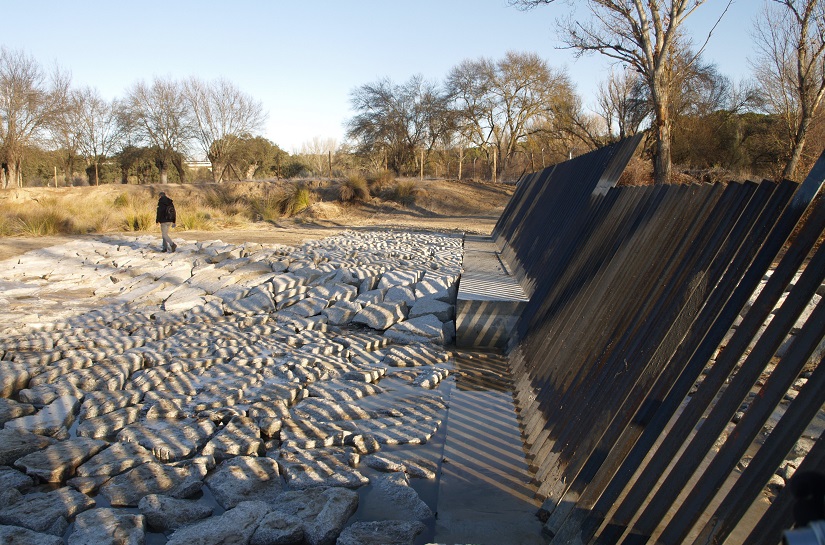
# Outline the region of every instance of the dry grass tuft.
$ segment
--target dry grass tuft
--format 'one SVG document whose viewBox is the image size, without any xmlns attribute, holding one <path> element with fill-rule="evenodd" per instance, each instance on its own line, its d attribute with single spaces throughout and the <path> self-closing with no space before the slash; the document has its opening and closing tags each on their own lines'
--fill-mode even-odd
<svg viewBox="0 0 825 545">
<path fill-rule="evenodd" d="M 340 185 L 339 198 L 342 202 L 348 202 L 355 201 L 366 202 L 370 197 L 370 191 L 367 180 L 363 175 L 355 174 L 346 178 Z"/>
<path fill-rule="evenodd" d="M 388 189 L 382 192 L 382 197 L 386 200 L 393 201 L 408 206 L 414 205 L 419 197 L 423 195 L 422 190 L 418 189 L 414 181 L 402 181 L 396 183 Z"/>
<path fill-rule="evenodd" d="M 386 190 L 392 186 L 395 181 L 395 178 L 392 172 L 388 170 L 382 170 L 370 173 L 366 177 L 368 186 L 372 194 L 377 194 Z"/>
<path fill-rule="evenodd" d="M 287 216 L 291 216 L 305 209 L 311 205 L 313 200 L 312 193 L 306 185 L 301 182 L 293 183 L 292 189 L 281 199 L 280 208 L 283 215 Z"/>
<path fill-rule="evenodd" d="M 275 222 L 281 215 L 282 203 L 286 197 L 280 192 L 265 188 L 261 197 L 253 200 L 251 205 L 254 215 L 252 219 L 256 221 L 262 221 Z"/>
<path fill-rule="evenodd" d="M 367 176 L 355 175 L 336 181 L 308 180 L 296 183 L 289 181 L 151 185 L 110 185 L 57 188 L 26 188 L 0 191 L 0 236 L 36 236 L 118 232 L 144 233 L 156 231 L 155 217 L 158 191 L 164 190 L 176 203 L 178 229 L 206 231 L 222 229 L 245 229 L 253 222 L 276 223 L 287 215 L 299 220 L 319 220 L 345 217 L 346 222 L 372 221 L 377 210 L 394 214 L 407 205 L 416 205 L 418 213 L 430 211 L 440 214 L 473 214 L 501 205 L 509 197 L 503 187 L 453 182 L 430 182 L 422 184 L 415 180 L 396 180 L 386 171 Z M 381 206 L 381 200 L 395 201 L 392 206 Z M 381 192 L 375 192 L 374 187 L 385 186 Z"/>
</svg>

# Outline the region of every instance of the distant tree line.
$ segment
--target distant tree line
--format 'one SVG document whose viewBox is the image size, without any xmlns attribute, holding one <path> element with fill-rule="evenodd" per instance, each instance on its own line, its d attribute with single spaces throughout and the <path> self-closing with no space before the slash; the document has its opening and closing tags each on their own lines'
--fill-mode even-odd
<svg viewBox="0 0 825 545">
<path fill-rule="evenodd" d="M 64 183 L 71 183 L 74 176 L 79 175 L 95 186 L 100 180 L 128 182 L 187 182 L 191 170 L 186 163 L 194 156 L 206 157 L 211 165 L 211 179 L 217 183 L 225 179 L 249 179 L 255 177 L 274 177 L 295 172 L 295 165 L 290 165 L 287 154 L 270 141 L 258 135 L 266 119 L 261 103 L 243 92 L 227 80 L 203 81 L 195 77 L 182 81 L 158 78 L 150 82 L 139 81 L 127 89 L 123 98 L 109 101 L 101 97 L 98 91 L 90 87 L 72 88 L 67 74 L 58 69 L 48 74 L 36 60 L 22 51 L 2 48 L 0 52 L 0 155 L 2 187 L 23 186 L 23 179 L 58 183 L 58 164 Z"/>
<path fill-rule="evenodd" d="M 223 79 L 214 80 L 157 78 L 132 84 L 120 99 L 106 100 L 94 88 L 73 88 L 67 74 L 58 68 L 48 72 L 23 51 L 0 48 L 0 184 L 3 188 L 28 183 L 72 183 L 75 176 L 90 184 L 105 182 L 163 183 L 206 179 L 216 182 L 257 178 L 342 175 L 353 170 L 391 171 L 399 175 L 509 180 L 646 129 L 649 135 L 645 148 L 652 182 L 667 183 L 676 172 L 717 172 L 719 177 L 796 178 L 804 176 L 825 145 L 825 0 L 767 0 L 754 28 L 753 78 L 735 84 L 702 58 L 704 43 L 697 48 L 683 32 L 684 21 L 708 0 L 584 0 L 577 5 L 591 12 L 590 20 L 558 19 L 561 40 L 580 54 L 599 53 L 616 62 L 599 86 L 593 105 L 586 109 L 567 73 L 533 53 L 507 52 L 502 59 L 467 59 L 451 69 L 443 81 L 429 81 L 419 74 L 399 83 L 386 78 L 354 88 L 350 95 L 353 117 L 347 121 L 347 142 L 316 138 L 292 156 L 259 134 L 267 117 L 261 103 Z M 554 4 L 556 0 L 508 0 L 523 10 Z M 200 170 L 190 168 L 191 157 L 206 157 L 211 168 Z"/>
<path fill-rule="evenodd" d="M 428 82 L 419 74 L 401 84 L 386 79 L 360 86 L 351 92 L 351 105 L 356 114 L 348 123 L 348 134 L 359 154 L 398 173 L 418 173 L 426 162 L 459 177 L 479 158 L 489 178 L 512 177 L 649 128 L 648 156 L 652 164 L 651 178 L 659 184 L 672 181 L 671 164 L 684 171 L 720 170 L 737 175 L 777 178 L 804 175 L 825 145 L 825 117 L 821 101 L 825 92 L 825 0 L 768 0 L 754 30 L 756 57 L 752 59 L 753 79 L 736 85 L 703 58 L 683 32 L 684 21 L 707 0 L 585 0 L 580 4 L 593 15 L 589 20 L 559 19 L 559 34 L 567 46 L 582 54 L 597 52 L 615 61 L 615 67 L 599 87 L 595 108 L 587 112 L 564 70 L 555 69 L 535 54 L 510 52 L 498 61 L 484 58 L 465 61 L 452 69 L 443 82 Z M 514 6 L 528 10 L 556 0 L 509 0 Z"/>
</svg>

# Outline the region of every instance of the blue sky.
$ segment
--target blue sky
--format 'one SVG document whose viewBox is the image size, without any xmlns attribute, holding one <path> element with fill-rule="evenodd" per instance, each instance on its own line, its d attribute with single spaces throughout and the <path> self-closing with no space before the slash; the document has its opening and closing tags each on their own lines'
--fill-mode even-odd
<svg viewBox="0 0 825 545">
<path fill-rule="evenodd" d="M 155 77 L 186 78 L 193 74 L 205 80 L 223 76 L 263 103 L 270 116 L 264 134 L 287 152 L 299 151 L 302 144 L 318 137 L 343 142 L 346 120 L 352 117 L 348 95 L 356 87 L 386 77 L 400 84 L 416 74 L 441 82 L 451 68 L 467 58 L 500 58 L 509 50 L 538 53 L 554 68 L 566 67 L 586 105 L 592 104 L 593 91 L 609 69 L 609 62 L 597 55 L 575 59 L 571 52 L 559 49 L 554 20 L 571 9 L 564 0 L 525 13 L 507 5 L 506 0 L 336 0 L 292 1 L 140 0 L 133 2 L 118 0 L 0 0 L 5 22 L 0 43 L 7 48 L 22 49 L 46 67 L 56 64 L 71 72 L 73 85 L 96 87 L 106 99 L 120 97 L 138 80 L 150 81 Z M 754 17 L 758 14 L 764 0 L 736 0 L 710 40 L 704 59 L 717 65 L 720 72 L 736 81 L 749 76 L 747 60 L 753 49 L 750 34 Z M 688 22 L 688 30 L 697 44 L 723 10 L 725 0 L 708 0 Z"/>
</svg>

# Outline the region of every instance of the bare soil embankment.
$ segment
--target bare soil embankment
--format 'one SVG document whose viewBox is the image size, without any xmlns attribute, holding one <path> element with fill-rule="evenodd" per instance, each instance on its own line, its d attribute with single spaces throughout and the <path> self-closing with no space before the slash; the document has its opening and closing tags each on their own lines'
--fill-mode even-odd
<svg viewBox="0 0 825 545">
<path fill-rule="evenodd" d="M 232 222 L 213 221 L 206 229 L 184 229 L 179 226 L 173 232 L 173 237 L 189 240 L 220 240 L 232 243 L 253 242 L 294 245 L 310 240 L 331 236 L 346 230 L 423 230 L 439 232 L 489 234 L 514 191 L 514 186 L 472 181 L 442 180 L 409 180 L 415 183 L 415 200 L 404 204 L 375 197 L 366 202 L 343 203 L 337 200 L 336 182 L 310 182 L 314 200 L 309 207 L 293 216 L 266 221 L 234 217 Z M 0 201 L 26 203 L 36 206 L 45 199 L 58 194 L 61 199 L 87 198 L 95 192 L 104 203 L 115 200 L 121 194 L 128 193 L 130 202 L 143 202 L 145 206 L 153 206 L 158 191 L 165 190 L 180 202 L 175 196 L 190 198 L 201 192 L 215 191 L 215 184 L 170 185 L 166 186 L 111 186 L 64 188 L 33 188 L 0 190 Z M 36 236 L 10 236 L 0 238 L 0 261 L 35 249 L 56 245 L 80 238 L 103 236 L 107 234 L 148 235 L 159 237 L 159 228 L 153 226 L 144 231 L 126 231 L 117 228 L 91 234 Z M 239 182 L 234 184 L 222 184 L 222 188 L 232 187 L 236 188 L 246 187 L 248 192 L 261 191 L 262 182 Z M 283 185 L 291 182 L 276 182 Z"/>
</svg>

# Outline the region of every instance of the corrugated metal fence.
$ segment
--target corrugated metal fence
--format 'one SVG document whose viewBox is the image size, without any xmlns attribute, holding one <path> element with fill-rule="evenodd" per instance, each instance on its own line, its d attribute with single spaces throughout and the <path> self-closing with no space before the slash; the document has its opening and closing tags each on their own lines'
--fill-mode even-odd
<svg viewBox="0 0 825 545">
<path fill-rule="evenodd" d="M 790 526 L 792 498 L 786 486 L 770 504 L 763 497 L 765 486 L 818 415 L 825 401 L 825 366 L 815 365 L 822 355 L 815 351 L 825 335 L 825 308 L 816 293 L 825 278 L 825 249 L 811 252 L 825 227 L 825 199 L 814 199 L 825 179 L 825 153 L 802 184 L 770 182 L 612 188 L 640 141 L 636 137 L 525 177 L 495 228 L 494 237 L 531 297 L 508 355 L 517 381 L 516 397 L 526 446 L 544 504 L 545 527 L 557 543 L 721 543 L 736 529 L 738 542 L 779 543 L 782 529 Z M 824 445 L 818 434 L 799 470 L 823 470 Z"/>
</svg>

